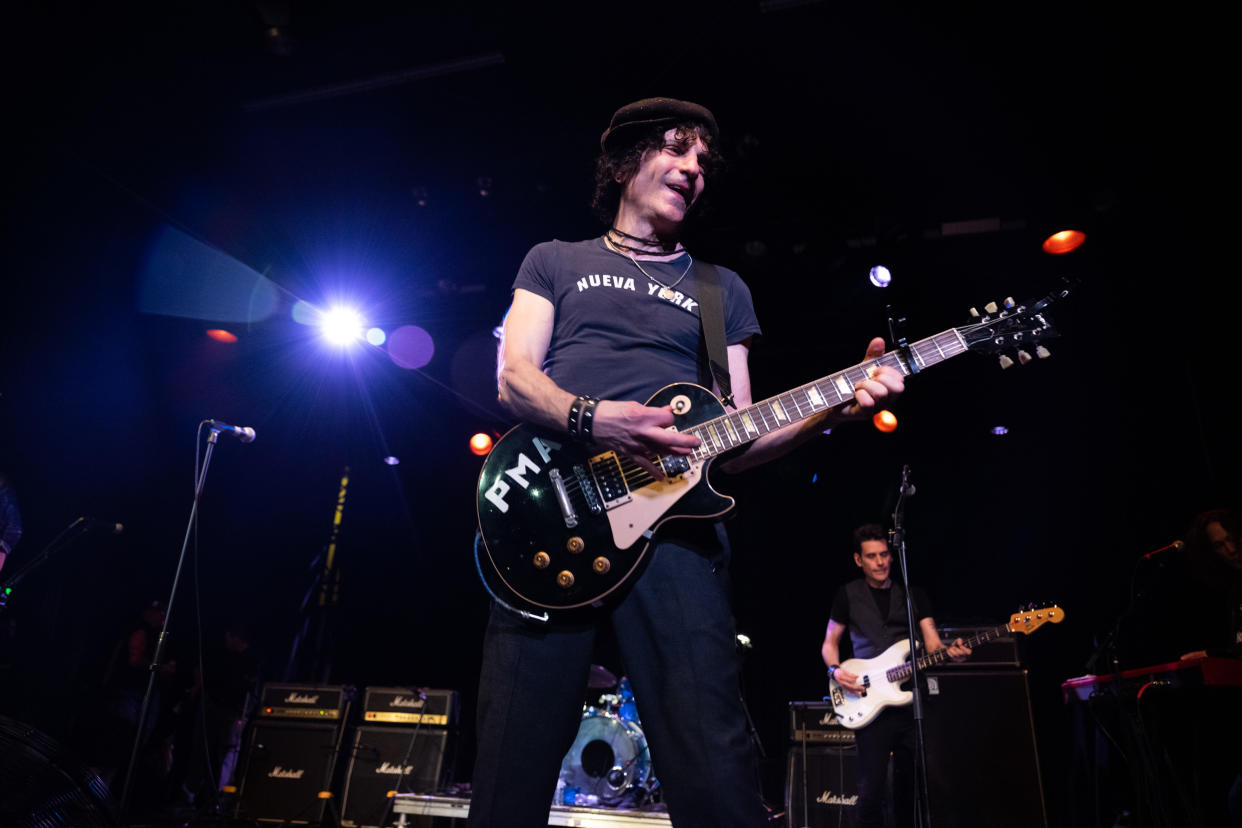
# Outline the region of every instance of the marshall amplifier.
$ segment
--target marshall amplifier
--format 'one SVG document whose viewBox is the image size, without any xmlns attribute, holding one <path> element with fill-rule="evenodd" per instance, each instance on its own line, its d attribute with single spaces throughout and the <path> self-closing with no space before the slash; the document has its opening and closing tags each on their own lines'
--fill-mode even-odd
<svg viewBox="0 0 1242 828">
<path fill-rule="evenodd" d="M 250 822 L 277 822 L 287 824 L 317 824 L 322 821 L 327 800 L 320 797 L 321 792 L 329 790 L 340 744 L 340 729 L 335 722 L 255 721 L 251 729 L 238 797 L 236 818 Z"/>
<path fill-rule="evenodd" d="M 362 725 L 355 730 L 341 803 L 341 825 L 349 828 L 382 826 L 388 802 L 388 792 L 399 789 L 406 793 L 433 793 L 442 788 L 451 762 L 444 761 L 449 741 L 449 731 L 445 729 Z"/>
<path fill-rule="evenodd" d="M 826 701 L 794 701 L 789 703 L 790 715 L 790 741 L 797 743 L 804 742 L 838 745 L 853 745 L 855 740 L 854 732 L 841 725 L 830 702 Z"/>
<path fill-rule="evenodd" d="M 858 793 L 856 779 L 856 747 L 833 747 L 803 743 L 789 748 L 785 790 L 786 824 L 790 828 L 851 828 L 857 825 Z"/>
<path fill-rule="evenodd" d="M 451 690 L 403 687 L 370 687 L 366 689 L 363 708 L 365 722 L 373 724 L 419 724 L 436 727 L 456 727 L 458 714 L 458 692 Z"/>
<path fill-rule="evenodd" d="M 341 721 L 346 718 L 349 696 L 348 688 L 341 686 L 322 686 L 295 684 L 264 684 L 258 714 L 262 719 L 292 719 L 330 721 Z"/>
</svg>

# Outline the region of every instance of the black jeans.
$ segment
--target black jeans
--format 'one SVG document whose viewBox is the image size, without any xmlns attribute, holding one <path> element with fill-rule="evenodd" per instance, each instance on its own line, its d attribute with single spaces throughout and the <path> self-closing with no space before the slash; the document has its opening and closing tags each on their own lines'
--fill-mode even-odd
<svg viewBox="0 0 1242 828">
<path fill-rule="evenodd" d="M 886 787 L 890 752 L 893 760 L 892 788 L 893 820 L 894 828 L 906 828 L 913 825 L 914 793 L 915 778 L 914 767 L 915 736 L 912 706 L 886 708 L 875 720 L 855 733 L 858 760 L 857 773 L 859 799 L 858 804 L 858 825 L 862 828 L 882 828 L 885 824 Z"/>
<path fill-rule="evenodd" d="M 765 824 L 755 753 L 738 690 L 739 667 L 722 554 L 674 541 L 661 541 L 652 551 L 648 568 L 610 614 L 618 645 L 635 695 L 642 727 L 673 824 L 679 827 L 756 828 Z M 580 722 L 588 672 L 598 625 L 538 628 L 494 606 L 485 639 L 478 708 L 478 749 L 472 784 L 470 825 L 492 828 L 546 826 L 562 760 L 572 744 Z"/>
</svg>

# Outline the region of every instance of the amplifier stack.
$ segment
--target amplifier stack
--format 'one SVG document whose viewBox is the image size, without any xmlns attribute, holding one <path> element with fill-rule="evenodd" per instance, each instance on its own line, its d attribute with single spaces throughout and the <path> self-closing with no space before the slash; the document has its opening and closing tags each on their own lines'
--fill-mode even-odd
<svg viewBox="0 0 1242 828">
<path fill-rule="evenodd" d="M 331 821 L 350 828 L 385 825 L 392 791 L 434 793 L 450 780 L 460 700 L 456 691 L 409 687 L 367 687 L 362 697 L 360 722 L 354 723 L 355 692 L 353 687 L 294 684 L 265 684 L 261 690 L 260 703 L 249 729 L 235 817 L 249 822 L 303 825 L 324 823 L 329 805 L 340 791 L 339 812 Z"/>
<path fill-rule="evenodd" d="M 363 705 L 363 724 L 354 730 L 342 798 L 341 825 L 350 828 L 382 826 L 389 807 L 389 792 L 432 793 L 444 786 L 452 766 L 453 740 L 457 728 L 459 701 L 456 691 L 406 687 L 372 687 L 366 689 Z"/>
<path fill-rule="evenodd" d="M 856 825 L 857 794 L 855 737 L 853 731 L 841 725 L 830 701 L 794 701 L 789 704 L 789 747 L 786 769 L 785 803 L 787 824 L 795 828 L 822 828 Z"/>
<path fill-rule="evenodd" d="M 345 687 L 289 684 L 266 684 L 262 689 L 259 709 L 250 730 L 236 813 L 239 818 L 261 822 L 308 824 L 322 822 L 328 799 L 320 794 L 330 791 L 351 703 L 349 690 Z"/>
</svg>

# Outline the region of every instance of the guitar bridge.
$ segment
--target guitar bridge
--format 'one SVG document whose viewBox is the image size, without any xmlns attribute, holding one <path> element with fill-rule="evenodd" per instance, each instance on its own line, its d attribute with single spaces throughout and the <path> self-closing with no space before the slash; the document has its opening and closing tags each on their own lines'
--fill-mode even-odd
<svg viewBox="0 0 1242 828">
<path fill-rule="evenodd" d="M 573 469 L 574 477 L 578 484 L 579 490 L 587 504 L 588 508 L 593 515 L 600 515 L 603 511 L 604 507 L 600 500 L 593 480 L 586 468 L 579 464 L 574 464 Z"/>
</svg>

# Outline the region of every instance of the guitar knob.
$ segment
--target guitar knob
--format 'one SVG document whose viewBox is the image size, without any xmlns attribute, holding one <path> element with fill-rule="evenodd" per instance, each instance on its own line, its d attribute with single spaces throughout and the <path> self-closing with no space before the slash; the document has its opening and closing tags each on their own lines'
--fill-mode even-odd
<svg viewBox="0 0 1242 828">
<path fill-rule="evenodd" d="M 1019 363 L 1024 365 L 1030 362 L 1033 358 L 1030 353 L 1024 350 L 1018 350 L 1017 354 Z"/>
<path fill-rule="evenodd" d="M 574 536 L 569 538 L 566 544 L 566 548 L 570 553 L 577 554 L 583 551 L 585 544 L 582 538 L 578 536 Z"/>
<path fill-rule="evenodd" d="M 1050 351 L 1042 345 L 1038 345 L 1036 349 L 1036 356 L 1041 359 L 1049 358 L 1051 355 Z"/>
<path fill-rule="evenodd" d="M 540 550 L 533 556 L 532 561 L 533 565 L 538 569 L 542 570 L 548 567 L 551 560 L 549 555 L 544 551 Z"/>
<path fill-rule="evenodd" d="M 567 589 L 573 586 L 575 579 L 573 573 L 568 570 L 564 570 L 557 574 L 556 581 L 561 588 Z"/>
<path fill-rule="evenodd" d="M 1013 359 L 1003 354 L 999 358 L 999 363 L 1002 370 L 1010 368 L 1014 363 Z"/>
<path fill-rule="evenodd" d="M 984 310 L 989 314 L 995 314 L 998 310 L 998 305 L 994 302 L 989 302 L 984 306 Z"/>
<path fill-rule="evenodd" d="M 601 575 L 605 574 L 609 571 L 611 566 L 610 562 L 606 557 L 600 556 L 595 559 L 592 563 L 592 568 L 595 573 Z"/>
</svg>

